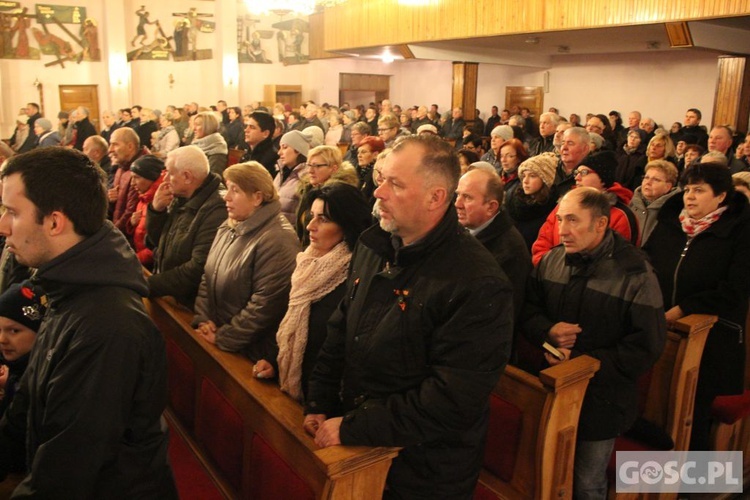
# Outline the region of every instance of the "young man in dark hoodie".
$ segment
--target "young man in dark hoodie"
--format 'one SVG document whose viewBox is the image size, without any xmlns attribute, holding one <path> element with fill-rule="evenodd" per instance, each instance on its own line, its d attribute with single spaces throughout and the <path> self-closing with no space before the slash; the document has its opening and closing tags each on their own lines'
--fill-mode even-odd
<svg viewBox="0 0 750 500">
<path fill-rule="evenodd" d="M 41 149 L 11 158 L 2 174 L 4 214 L 0 218 L 0 233 L 20 263 L 38 269 L 32 283 L 44 290 L 48 307 L 19 392 L 0 424 L 0 478 L 21 455 L 27 458 L 27 475 L 14 491 L 14 496 L 48 498 L 178 498 L 167 459 L 167 439 L 161 420 L 167 397 L 165 346 L 162 337 L 146 313 L 141 298 L 149 293 L 140 266 L 123 235 L 107 219 L 107 198 L 103 171 L 81 153 L 64 148 Z"/>
</svg>

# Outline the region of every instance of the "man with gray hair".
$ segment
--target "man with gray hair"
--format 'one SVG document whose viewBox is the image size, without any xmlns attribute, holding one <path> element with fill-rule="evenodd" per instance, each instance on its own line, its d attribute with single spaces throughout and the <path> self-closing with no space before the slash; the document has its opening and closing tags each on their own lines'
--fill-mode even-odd
<svg viewBox="0 0 750 500">
<path fill-rule="evenodd" d="M 554 113 L 547 112 L 540 115 L 539 126 L 539 137 L 533 139 L 529 145 L 529 156 L 535 156 L 545 152 L 554 152 L 554 138 L 556 129 L 560 121 L 560 117 Z"/>
<path fill-rule="evenodd" d="M 76 115 L 74 127 L 76 130 L 76 138 L 74 146 L 78 151 L 83 151 L 83 145 L 86 139 L 96 134 L 96 129 L 89 119 L 89 111 L 87 107 L 79 106 L 76 111 Z"/>
<path fill-rule="evenodd" d="M 108 154 L 108 143 L 102 136 L 95 135 L 85 139 L 83 146 L 83 154 L 100 166 L 107 175 L 107 188 L 112 188 L 114 182 L 115 170 L 112 165 L 111 160 Z"/>
<path fill-rule="evenodd" d="M 573 127 L 564 131 L 562 141 L 560 148 L 560 160 L 557 167 L 554 185 L 557 195 L 561 197 L 567 193 L 575 184 L 575 180 L 574 171 L 590 151 L 590 144 L 591 140 L 587 131 L 581 127 Z"/>
<path fill-rule="evenodd" d="M 708 149 L 709 153 L 717 153 L 725 158 L 726 163 L 732 174 L 742 171 L 745 167 L 743 162 L 736 158 L 732 149 L 733 133 L 727 126 L 715 126 L 710 132 L 708 139 Z M 705 154 L 701 161 L 705 162 L 709 161 Z"/>
<path fill-rule="evenodd" d="M 199 147 L 190 145 L 169 152 L 165 163 L 166 175 L 147 211 L 146 223 L 147 239 L 156 249 L 154 256 L 154 274 L 148 278 L 150 296 L 172 296 L 182 304 L 192 309 L 209 251 L 219 226 L 227 217 L 225 205 L 219 190 L 222 186 L 221 179 L 217 174 L 211 173 L 207 157 Z"/>
<path fill-rule="evenodd" d="M 500 176 L 491 164 L 482 161 L 471 164 L 467 172 L 459 179 L 456 195 L 455 205 L 459 222 L 487 248 L 510 280 L 513 286 L 514 319 L 518 318 L 523 302 L 526 280 L 532 267 L 530 254 L 523 237 L 504 208 L 505 187 Z"/>
<path fill-rule="evenodd" d="M 354 445 L 403 447 L 388 472 L 386 498 L 471 498 L 481 469 L 489 410 L 489 396 L 508 360 L 512 335 L 512 288 L 494 260 L 476 239 L 460 228 L 452 202 L 460 171 L 457 157 L 448 143 L 430 135 L 404 137 L 384 160 L 379 187 L 374 192 L 381 223 L 363 232 L 356 246 L 344 300 L 329 321 L 329 332 L 310 380 L 304 425 L 319 446 Z"/>
</svg>

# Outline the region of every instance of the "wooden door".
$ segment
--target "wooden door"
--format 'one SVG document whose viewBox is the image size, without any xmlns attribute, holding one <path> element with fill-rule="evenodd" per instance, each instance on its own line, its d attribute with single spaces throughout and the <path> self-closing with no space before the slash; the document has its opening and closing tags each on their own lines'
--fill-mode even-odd
<svg viewBox="0 0 750 500">
<path fill-rule="evenodd" d="M 506 91 L 505 108 L 509 109 L 514 105 L 528 108 L 534 117 L 538 117 L 545 111 L 543 108 L 543 87 L 519 87 L 507 86 Z"/>
<path fill-rule="evenodd" d="M 69 112 L 79 106 L 86 107 L 89 111 L 89 119 L 92 123 L 97 131 L 100 132 L 99 119 L 100 114 L 98 96 L 98 85 L 59 85 L 60 110 Z"/>
</svg>

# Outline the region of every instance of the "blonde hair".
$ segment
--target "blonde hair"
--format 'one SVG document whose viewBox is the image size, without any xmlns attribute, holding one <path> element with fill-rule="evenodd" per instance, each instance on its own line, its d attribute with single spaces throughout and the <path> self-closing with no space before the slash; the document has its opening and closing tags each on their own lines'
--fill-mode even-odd
<svg viewBox="0 0 750 500">
<path fill-rule="evenodd" d="M 321 145 L 309 150 L 307 155 L 308 161 L 315 156 L 319 157 L 325 161 L 330 166 L 341 166 L 343 159 L 340 148 L 326 145 Z"/>
<path fill-rule="evenodd" d="M 234 183 L 246 194 L 251 194 L 259 191 L 263 197 L 263 205 L 279 199 L 278 193 L 268 170 L 255 160 L 249 162 L 236 164 L 224 169 L 223 176 L 226 181 L 230 181 Z"/>
<path fill-rule="evenodd" d="M 669 136 L 663 133 L 658 133 L 653 136 L 649 142 L 646 150 L 648 155 L 649 151 L 653 143 L 660 141 L 664 142 L 665 147 L 664 158 L 673 157 L 675 156 L 675 148 L 673 142 Z"/>
<path fill-rule="evenodd" d="M 204 137 L 215 133 L 219 131 L 219 123 L 215 114 L 210 111 L 205 112 L 201 112 L 194 116 L 196 120 L 200 118 L 202 122 Z"/>
<path fill-rule="evenodd" d="M 673 186 L 676 185 L 679 173 L 675 165 L 668 161 L 659 159 L 660 160 L 653 160 L 647 163 L 644 172 L 648 172 L 649 169 L 656 169 L 661 171 L 666 177 L 667 182 L 671 183 Z"/>
</svg>

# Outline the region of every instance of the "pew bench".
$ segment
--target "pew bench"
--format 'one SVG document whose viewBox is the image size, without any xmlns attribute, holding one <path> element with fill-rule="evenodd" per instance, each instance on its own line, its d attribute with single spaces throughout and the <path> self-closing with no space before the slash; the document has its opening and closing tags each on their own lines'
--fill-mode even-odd
<svg viewBox="0 0 750 500">
<path fill-rule="evenodd" d="M 325 499 L 381 499 L 388 468 L 399 451 L 395 448 L 348 447 L 338 446 L 320 449 L 302 429 L 303 408 L 275 385 L 252 377 L 252 363 L 240 355 L 224 352 L 200 338 L 190 325 L 192 313 L 178 306 L 168 298 L 146 300 L 147 310 L 165 338 L 169 369 L 169 416 L 173 428 L 183 436 L 203 463 L 217 486 L 226 498 Z"/>
<path fill-rule="evenodd" d="M 743 476 L 746 489 L 750 486 L 750 342 L 748 342 L 747 333 L 750 326 L 750 311 L 746 319 L 745 332 L 745 351 L 746 359 L 744 393 L 736 395 L 717 396 L 712 407 L 712 414 L 714 418 L 714 423 L 712 431 L 712 449 L 722 451 L 743 451 Z"/>
<path fill-rule="evenodd" d="M 664 351 L 650 372 L 642 378 L 640 401 L 642 417 L 656 428 L 661 430 L 666 438 L 672 441 L 674 450 L 689 450 L 695 394 L 703 349 L 710 330 L 717 320 L 716 316 L 695 314 L 682 318 L 668 331 Z M 619 499 L 651 498 L 674 499 L 678 495 L 673 493 L 649 494 L 625 493 L 615 493 L 614 479 L 616 451 L 657 450 L 652 443 L 632 437 L 621 436 L 616 439 L 615 449 L 610 462 L 608 472 L 610 480 L 609 497 Z"/>
<path fill-rule="evenodd" d="M 514 499 L 518 498 L 535 499 L 572 498 L 573 468 L 578 419 L 588 383 L 599 368 L 599 361 L 588 356 L 582 356 L 543 370 L 537 377 L 509 364 L 492 393 L 490 403 L 490 423 L 483 467 L 474 496 L 477 500 L 501 498 Z"/>
</svg>

